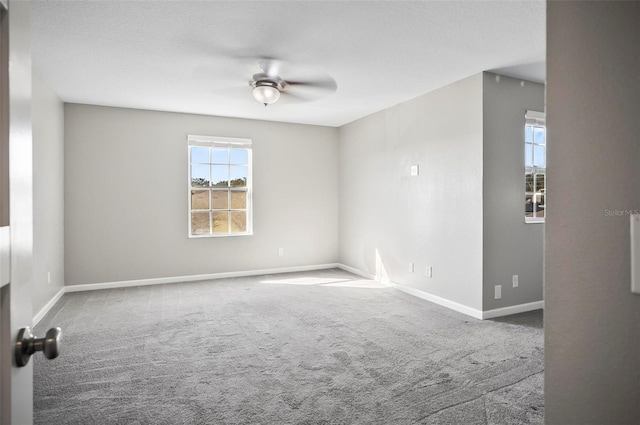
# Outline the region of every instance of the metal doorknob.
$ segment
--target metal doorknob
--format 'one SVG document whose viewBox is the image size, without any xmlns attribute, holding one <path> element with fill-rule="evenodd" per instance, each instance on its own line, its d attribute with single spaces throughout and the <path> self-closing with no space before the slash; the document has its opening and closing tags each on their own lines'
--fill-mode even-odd
<svg viewBox="0 0 640 425">
<path fill-rule="evenodd" d="M 57 327 L 48 330 L 44 338 L 36 338 L 32 333 L 29 327 L 25 327 L 20 330 L 18 334 L 15 346 L 15 358 L 17 366 L 20 367 L 27 365 L 31 355 L 38 351 L 42 351 L 44 355 L 47 359 L 54 359 L 59 355 L 61 346 L 62 332 L 61 328 Z"/>
</svg>

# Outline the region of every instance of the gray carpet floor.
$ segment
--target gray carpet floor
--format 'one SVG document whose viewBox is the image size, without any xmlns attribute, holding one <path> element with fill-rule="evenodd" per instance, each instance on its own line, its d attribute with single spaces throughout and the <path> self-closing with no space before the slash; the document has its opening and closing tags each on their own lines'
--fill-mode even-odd
<svg viewBox="0 0 640 425">
<path fill-rule="evenodd" d="M 51 326 L 63 327 L 63 353 L 54 361 L 46 361 L 41 354 L 34 355 L 34 420 L 36 424 L 490 424 L 543 424 L 543 344 L 542 311 L 537 311 L 483 322 L 339 270 L 317 271 L 65 294 L 35 329 L 38 336 Z"/>
</svg>

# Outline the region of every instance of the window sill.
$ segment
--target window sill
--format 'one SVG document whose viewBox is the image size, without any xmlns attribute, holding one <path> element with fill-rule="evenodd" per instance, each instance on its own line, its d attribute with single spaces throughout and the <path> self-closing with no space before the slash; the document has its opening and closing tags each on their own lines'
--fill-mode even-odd
<svg viewBox="0 0 640 425">
<path fill-rule="evenodd" d="M 525 224 L 544 224 L 545 222 L 545 218 L 529 218 L 525 217 Z"/>
<path fill-rule="evenodd" d="M 218 234 L 196 235 L 188 235 L 189 240 L 190 239 L 211 238 L 236 237 L 241 236 L 252 236 L 254 232 L 247 232 L 245 233 L 240 233 Z"/>
</svg>

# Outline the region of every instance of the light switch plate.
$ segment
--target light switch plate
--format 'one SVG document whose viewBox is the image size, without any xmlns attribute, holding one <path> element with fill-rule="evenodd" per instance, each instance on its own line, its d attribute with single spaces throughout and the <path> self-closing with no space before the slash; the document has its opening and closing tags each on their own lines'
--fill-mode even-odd
<svg viewBox="0 0 640 425">
<path fill-rule="evenodd" d="M 630 238 L 631 248 L 630 252 L 631 256 L 631 292 L 638 294 L 640 294 L 640 214 L 630 214 Z"/>
<path fill-rule="evenodd" d="M 411 168 L 411 176 L 418 176 L 419 174 L 419 165 L 412 165 Z"/>
</svg>

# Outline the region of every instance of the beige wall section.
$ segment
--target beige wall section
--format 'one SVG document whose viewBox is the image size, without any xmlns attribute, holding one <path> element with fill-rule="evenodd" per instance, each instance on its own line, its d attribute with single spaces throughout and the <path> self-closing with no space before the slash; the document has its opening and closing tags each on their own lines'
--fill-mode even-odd
<svg viewBox="0 0 640 425">
<path fill-rule="evenodd" d="M 351 123 L 340 128 L 340 262 L 373 275 L 377 270 L 376 251 L 391 281 L 417 289 L 478 310 L 482 310 L 482 73 L 471 77 Z M 419 165 L 419 176 L 410 176 L 411 165 Z M 426 277 L 426 266 L 433 266 L 433 278 Z M 413 261 L 416 270 L 411 274 L 408 266 Z"/>
<path fill-rule="evenodd" d="M 65 273 L 67 285 L 84 284 L 332 263 L 337 262 L 338 224 L 338 204 L 337 132 L 335 128 L 72 104 L 65 104 Z M 253 142 L 253 172 L 254 232 L 252 236 L 188 239 L 187 234 L 187 138 L 188 134 L 251 138 Z M 284 248 L 285 256 L 278 256 L 278 248 Z"/>
<path fill-rule="evenodd" d="M 497 82 L 495 74 L 485 72 L 483 84 L 483 163 L 483 214 L 484 218 L 483 233 L 484 240 L 483 277 L 483 309 L 488 310 L 539 301 L 543 300 L 543 246 L 544 224 L 524 224 L 524 133 L 525 111 L 530 110 L 544 112 L 545 85 L 526 81 L 512 78 L 501 76 Z M 494 285 L 502 285 L 502 298 L 497 301 L 494 297 Z M 512 275 L 519 275 L 518 288 L 513 288 Z"/>
<path fill-rule="evenodd" d="M 64 285 L 64 106 L 54 92 L 33 73 L 32 86 L 32 112 L 34 177 L 33 202 L 34 209 L 33 272 L 33 313 L 38 313 Z M 48 283 L 47 273 L 51 273 L 51 284 Z"/>
<path fill-rule="evenodd" d="M 629 218 L 625 210 L 640 210 L 640 2 L 556 2 L 547 5 L 547 100 L 549 208 L 546 226 L 545 281 L 545 423 L 549 425 L 588 424 L 639 424 L 640 420 L 640 296 L 630 292 Z"/>
</svg>

